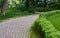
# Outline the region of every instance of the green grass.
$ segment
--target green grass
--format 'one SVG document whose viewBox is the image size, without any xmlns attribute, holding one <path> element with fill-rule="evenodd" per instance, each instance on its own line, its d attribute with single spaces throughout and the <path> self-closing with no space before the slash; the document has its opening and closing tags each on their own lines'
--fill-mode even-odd
<svg viewBox="0 0 60 38">
<path fill-rule="evenodd" d="M 38 24 L 37 26 L 38 22 L 39 21 L 35 21 L 33 25 L 31 26 L 30 33 L 30 38 L 41 38 L 40 33 L 41 32 L 37 30 L 41 30 L 37 28 Z"/>
<path fill-rule="evenodd" d="M 40 38 L 40 37 L 37 32 L 32 31 L 31 33 L 30 31 L 30 38 Z"/>
<path fill-rule="evenodd" d="M 48 17 L 46 18 L 51 21 L 51 23 L 56 27 L 54 28 L 58 28 L 56 29 L 60 31 L 60 14 L 56 14 Z"/>
<path fill-rule="evenodd" d="M 40 36 L 40 35 L 37 34 L 42 34 L 44 36 L 44 38 L 60 38 L 60 10 L 57 10 L 58 11 L 55 10 L 50 12 L 45 12 L 40 14 L 40 17 L 36 21 L 32 27 L 32 31 L 35 31 L 35 32 L 33 32 L 31 33 L 32 36 L 31 36 L 33 38 L 36 37 L 36 38 L 39 38 L 39 37 L 37 37 L 37 35 Z M 36 31 L 38 31 L 36 32 Z M 39 33 L 38 33 L 39 32 Z M 36 34 L 36 35 L 35 35 Z"/>
<path fill-rule="evenodd" d="M 20 10 L 16 8 L 9 8 L 11 9 L 7 9 L 6 14 L 5 16 L 4 16 L 0 14 L 0 21 L 5 20 L 11 18 L 13 18 L 14 16 L 14 18 L 22 16 L 30 15 L 34 13 L 30 13 L 26 11 L 24 12 L 23 12 Z"/>
</svg>

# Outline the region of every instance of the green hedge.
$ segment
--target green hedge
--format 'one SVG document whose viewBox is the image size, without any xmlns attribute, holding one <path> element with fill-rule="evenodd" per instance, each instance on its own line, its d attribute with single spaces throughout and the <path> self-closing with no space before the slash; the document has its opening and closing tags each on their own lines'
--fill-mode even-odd
<svg viewBox="0 0 60 38">
<path fill-rule="evenodd" d="M 35 21 L 34 25 L 32 26 L 32 30 L 39 32 L 40 35 L 42 33 L 44 35 L 44 38 L 60 38 L 60 33 L 49 20 L 46 19 L 46 17 L 51 16 L 51 15 L 58 14 L 60 13 L 60 10 L 51 11 L 51 12 L 45 12 L 45 13 L 41 13 L 39 18 Z M 43 33 L 44 33 L 44 34 Z"/>
<path fill-rule="evenodd" d="M 46 8 L 42 7 L 37 7 L 36 6 L 35 11 L 41 12 L 45 12 L 49 11 L 54 10 L 53 8 L 49 8 L 45 7 Z"/>
<path fill-rule="evenodd" d="M 47 20 L 43 17 L 42 17 L 37 21 L 39 21 L 38 24 L 39 27 L 41 24 L 42 30 L 43 31 L 45 32 L 45 38 L 60 38 L 60 32 L 53 26 L 51 22 Z"/>
<path fill-rule="evenodd" d="M 43 16 L 48 16 L 46 17 L 51 16 L 55 14 L 60 14 L 60 10 L 52 10 L 54 11 L 44 12 L 40 13 L 40 17 Z"/>
</svg>

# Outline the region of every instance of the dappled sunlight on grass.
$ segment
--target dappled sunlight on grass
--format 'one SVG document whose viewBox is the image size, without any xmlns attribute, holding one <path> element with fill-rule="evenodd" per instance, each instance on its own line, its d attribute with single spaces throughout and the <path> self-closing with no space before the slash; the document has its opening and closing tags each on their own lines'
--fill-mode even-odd
<svg viewBox="0 0 60 38">
<path fill-rule="evenodd" d="M 49 19 L 53 25 L 60 31 L 60 14 L 57 14 L 47 17 L 48 21 Z"/>
</svg>

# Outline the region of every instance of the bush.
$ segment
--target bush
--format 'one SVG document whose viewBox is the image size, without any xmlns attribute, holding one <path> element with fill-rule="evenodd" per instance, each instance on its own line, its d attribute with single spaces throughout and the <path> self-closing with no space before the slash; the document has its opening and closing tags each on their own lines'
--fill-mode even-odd
<svg viewBox="0 0 60 38">
<path fill-rule="evenodd" d="M 51 16 L 56 14 L 60 14 L 60 10 L 56 10 L 54 11 L 41 13 L 39 18 L 37 19 L 32 27 L 33 32 L 34 31 L 37 31 L 40 35 L 43 34 L 44 38 L 60 38 L 60 33 L 49 20 L 46 19 L 46 17 Z"/>
<path fill-rule="evenodd" d="M 38 26 L 39 25 L 41 25 L 42 29 L 42 31 L 46 32 L 45 33 L 45 38 L 60 38 L 60 32 L 52 25 L 50 21 L 48 21 L 43 17 L 42 16 L 39 20 Z"/>
<path fill-rule="evenodd" d="M 60 14 L 60 10 L 54 10 L 52 11 L 47 12 L 43 12 L 40 14 L 40 18 L 42 16 L 46 17 L 51 16 L 55 14 Z"/>
<path fill-rule="evenodd" d="M 42 7 L 37 7 L 36 6 L 35 11 L 41 12 L 45 12 L 49 11 L 54 10 L 54 8 Z"/>
</svg>

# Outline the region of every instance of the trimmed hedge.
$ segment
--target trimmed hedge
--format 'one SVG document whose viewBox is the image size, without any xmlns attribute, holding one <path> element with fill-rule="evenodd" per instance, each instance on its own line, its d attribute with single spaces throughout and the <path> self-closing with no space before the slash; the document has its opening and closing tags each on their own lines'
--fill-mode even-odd
<svg viewBox="0 0 60 38">
<path fill-rule="evenodd" d="M 39 19 L 38 26 L 41 25 L 42 29 L 42 31 L 46 32 L 45 33 L 45 38 L 60 38 L 60 32 L 53 26 L 51 22 L 47 20 L 43 17 L 42 17 Z"/>
<path fill-rule="evenodd" d="M 46 17 L 50 16 L 55 14 L 60 14 L 60 10 L 52 11 L 50 12 L 41 13 L 39 18 L 36 20 L 33 26 L 32 26 L 32 30 L 36 31 L 37 30 L 37 32 L 39 32 L 40 35 L 42 33 L 44 37 L 44 38 L 60 38 L 60 33 L 49 20 L 46 19 Z M 43 33 L 44 33 L 44 34 Z"/>
<path fill-rule="evenodd" d="M 60 14 L 60 10 L 53 10 L 55 11 L 44 12 L 40 13 L 40 18 L 42 16 L 46 17 L 51 16 L 55 14 Z"/>
</svg>

